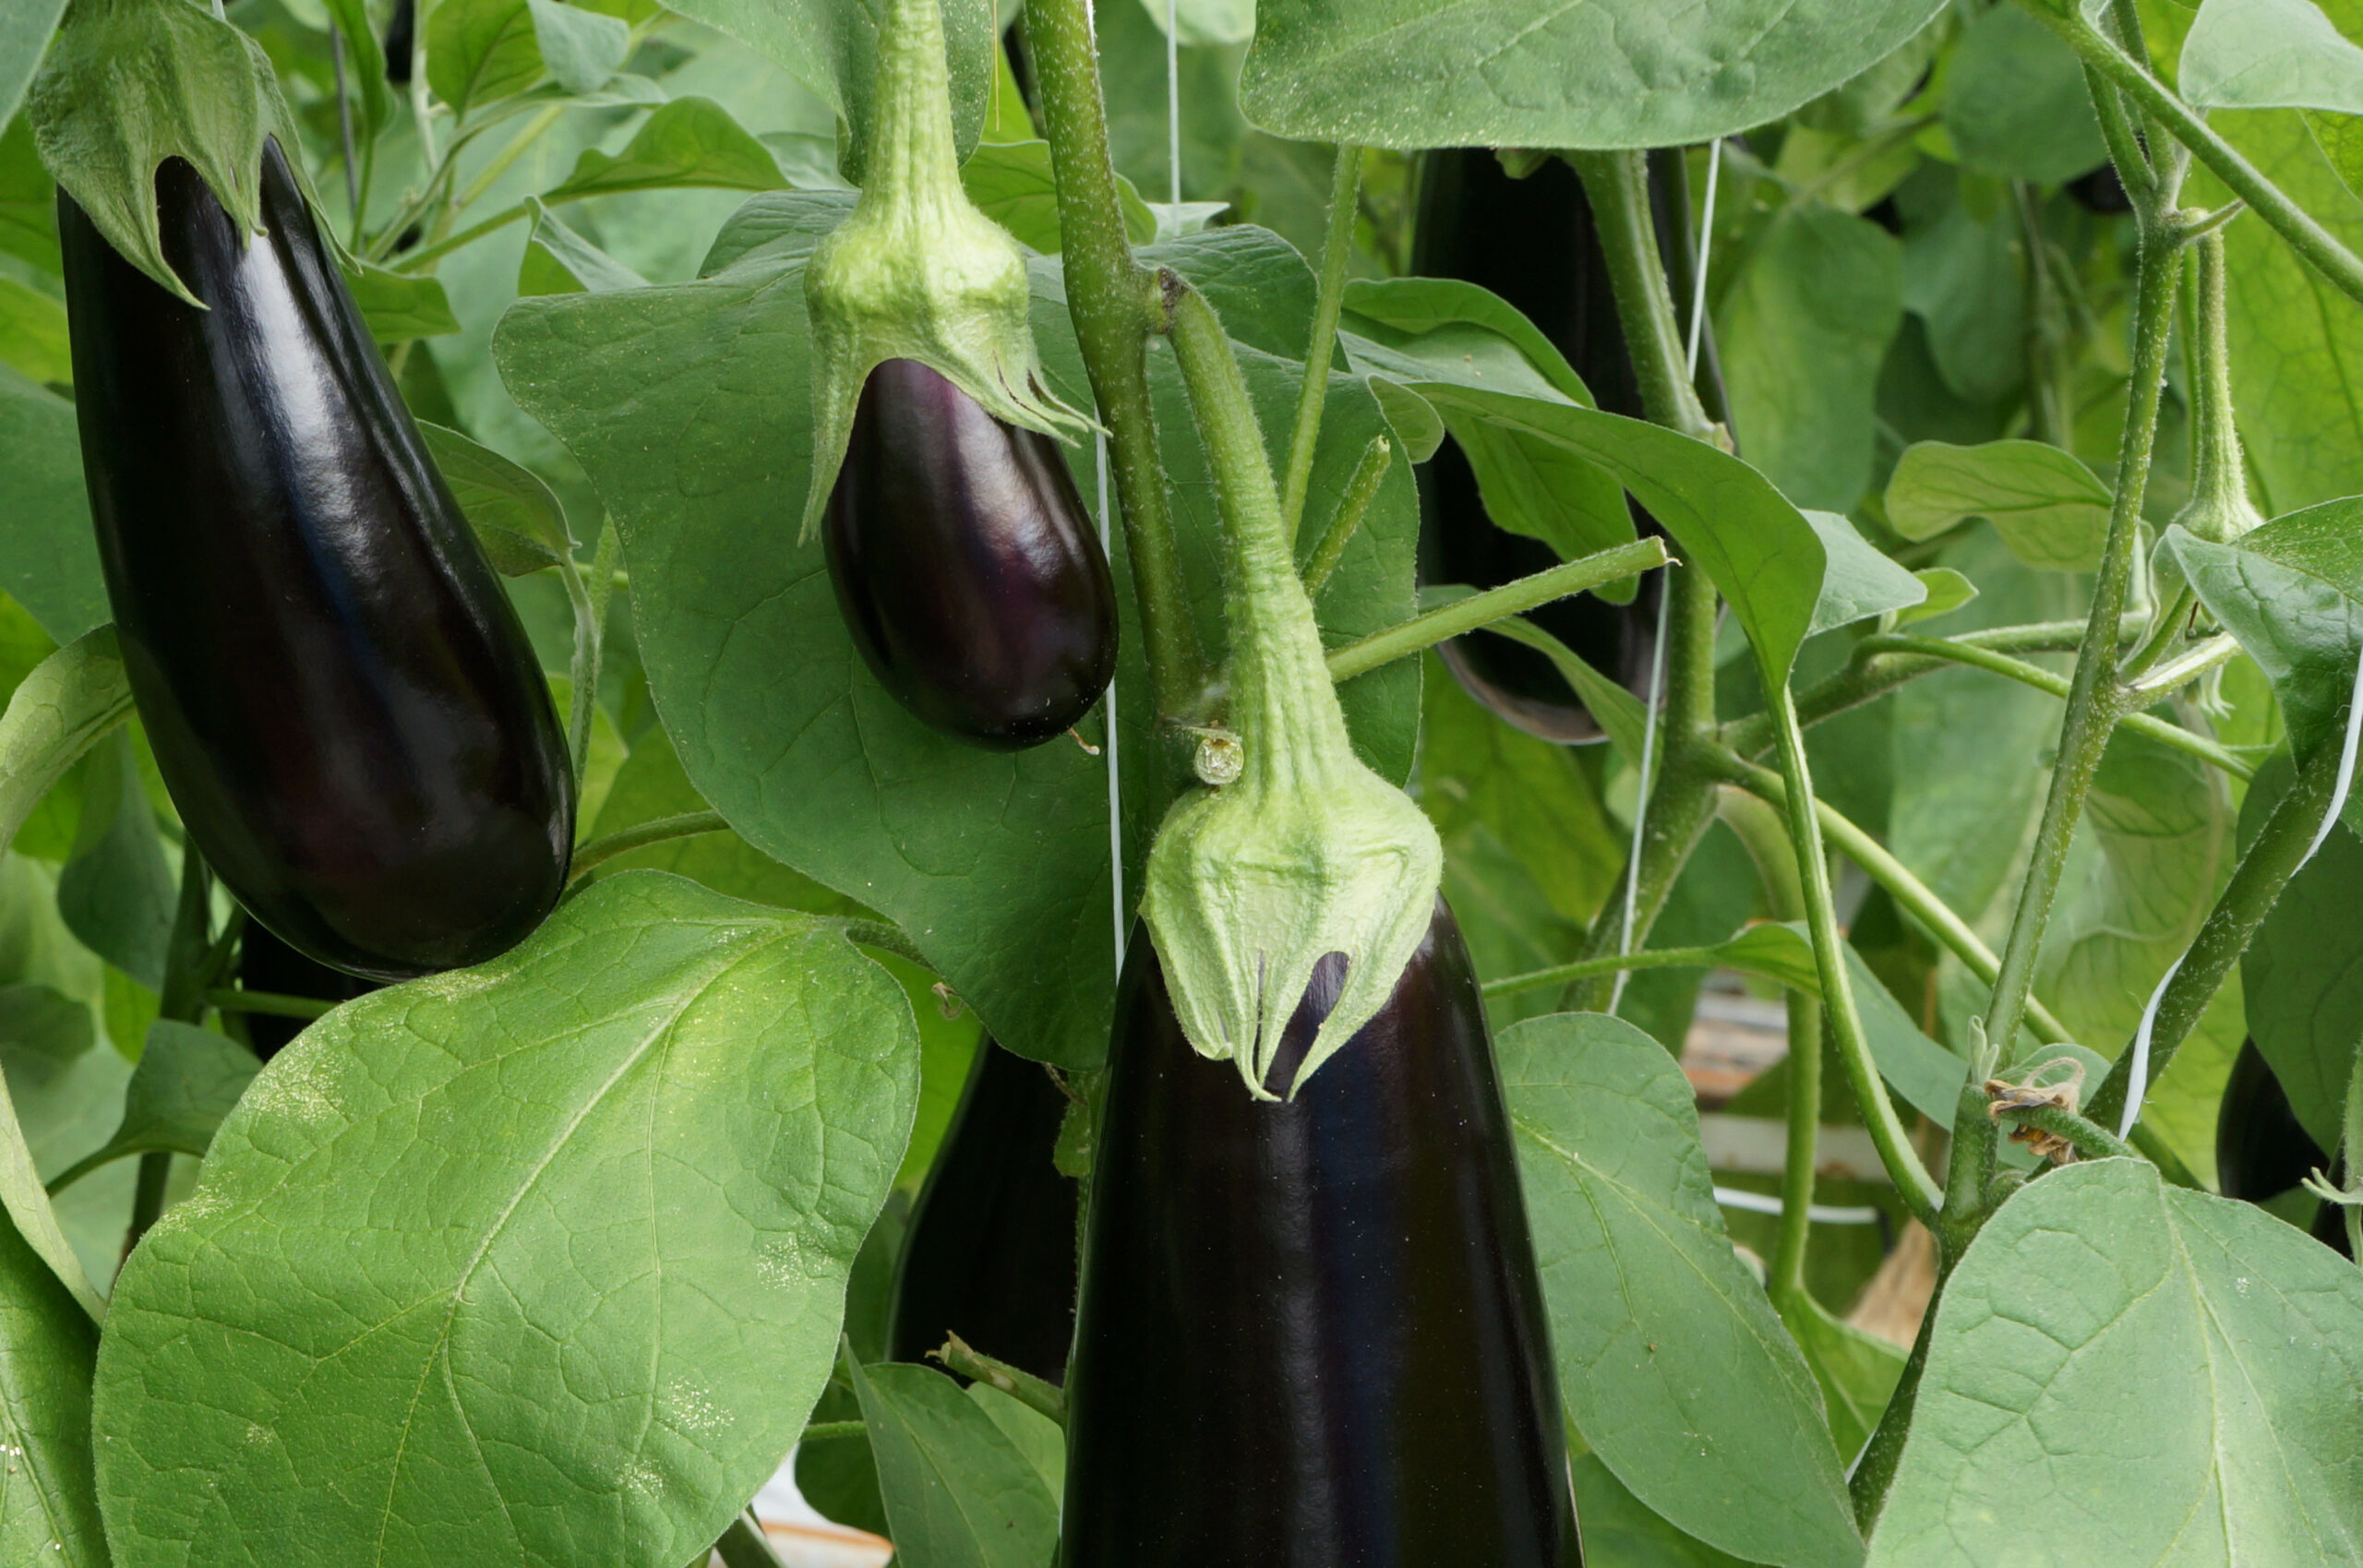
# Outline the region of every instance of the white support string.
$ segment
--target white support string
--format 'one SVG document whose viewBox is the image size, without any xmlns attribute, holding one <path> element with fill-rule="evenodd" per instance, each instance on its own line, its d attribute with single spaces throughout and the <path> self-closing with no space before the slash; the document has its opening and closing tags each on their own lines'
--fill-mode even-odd
<svg viewBox="0 0 2363 1568">
<path fill-rule="evenodd" d="M 2359 654 L 2357 671 L 2351 692 L 2337 776 L 2328 809 L 2297 869 L 2300 870 L 2312 859 L 2338 824 L 2352 786 L 2357 759 L 2358 738 L 2363 736 L 2363 654 Z M 2151 1047 L 2156 1016 L 2166 990 L 2188 954 L 2187 951 L 2166 972 L 2148 999 L 2133 1042 L 2128 1090 L 2117 1134 L 2120 1140 L 2128 1138 L 2138 1119 L 2148 1084 Z"/>
<path fill-rule="evenodd" d="M 1127 937 L 1116 682 L 1112 677 L 1104 694 L 1106 770 L 1108 793 L 1112 895 L 1111 906 L 1115 971 L 1120 976 L 1123 966 Z M 1104 431 L 1095 434 L 1099 538 L 1105 552 L 1110 545 L 1109 461 L 1107 437 Z"/>
<path fill-rule="evenodd" d="M 1181 221 L 1180 209 L 1182 199 L 1181 163 L 1181 109 L 1179 96 L 1178 48 L 1178 0 L 1166 0 L 1166 56 L 1169 121 L 1170 201 L 1173 209 L 1172 221 L 1177 230 Z"/>
<path fill-rule="evenodd" d="M 1618 957 L 1629 957 L 1637 915 L 1637 883 L 1646 828 L 1656 739 L 1661 720 L 1660 711 L 1671 595 L 1661 571 L 1641 754 L 1638 763 L 1637 790 L 1626 876 L 1625 880 Z M 1686 353 L 1686 372 L 1695 383 L 1703 338 L 1707 267 L 1711 240 L 1715 199 L 1721 162 L 1721 142 L 1710 143 L 1706 193 L 1695 263 L 1695 279 Z M 1616 1013 L 1631 972 L 1621 968 L 1616 972 L 1607 1011 Z"/>
</svg>

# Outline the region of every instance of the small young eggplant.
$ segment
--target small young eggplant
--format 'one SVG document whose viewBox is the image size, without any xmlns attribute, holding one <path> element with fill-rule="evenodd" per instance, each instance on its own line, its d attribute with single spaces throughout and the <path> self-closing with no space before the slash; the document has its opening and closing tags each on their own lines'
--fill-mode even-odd
<svg viewBox="0 0 2363 1568">
<path fill-rule="evenodd" d="M 340 1003 L 379 988 L 371 983 L 321 964 L 289 946 L 258 922 L 248 921 L 240 939 L 239 976 L 241 989 Z M 307 1020 L 258 1012 L 244 1014 L 249 1046 L 266 1062 L 307 1026 Z"/>
<path fill-rule="evenodd" d="M 1640 417 L 1641 401 L 1594 220 L 1579 177 L 1563 160 L 1552 158 L 1522 179 L 1512 179 L 1491 149 L 1434 150 L 1419 158 L 1411 272 L 1479 283 L 1523 312 L 1565 356 L 1603 410 Z M 1560 556 L 1542 541 L 1496 527 L 1484 509 L 1475 473 L 1457 444 L 1448 438 L 1421 473 L 1421 579 L 1489 588 L 1560 564 Z M 1555 742 L 1589 742 L 1605 734 L 1544 653 L 1500 637 L 1478 634 L 1450 640 L 1437 651 L 1469 694 L 1523 730 Z M 1530 611 L 1528 617 L 1614 681 L 1646 696 L 1662 573 L 1650 573 L 1629 604 L 1618 605 L 1587 593 Z M 1683 174 L 1676 158 L 1651 155 L 1650 186 L 1662 233 L 1675 221 Z M 1646 534 L 1661 531 L 1636 504 L 1635 521 Z M 1702 365 L 1708 381 L 1715 377 L 1710 349 Z"/>
<path fill-rule="evenodd" d="M 2336 1182 L 2344 1178 L 2295 1115 L 2285 1090 L 2252 1038 L 2240 1048 L 2220 1102 L 2215 1141 L 2219 1191 L 2225 1197 L 2274 1207 L 2289 1216 L 2283 1204 L 2273 1202 L 2298 1190 L 2309 1173 L 2321 1168 Z M 2319 1202 L 2312 1212 L 2310 1230 L 2313 1237 L 2345 1255 L 2349 1249 L 2339 1207 Z"/>
<path fill-rule="evenodd" d="M 1045 434 L 1002 422 L 929 365 L 900 358 L 885 360 L 869 372 L 823 524 L 827 563 L 838 603 L 856 647 L 889 693 L 931 727 L 986 747 L 1019 749 L 1061 735 L 1084 718 L 1113 676 L 1117 640 L 1116 594 L 1107 561 L 1056 442 Z"/>
<path fill-rule="evenodd" d="M 550 694 L 517 615 L 426 451 L 277 144 L 262 147 L 258 234 L 243 234 L 188 162 L 166 161 L 154 182 L 164 259 L 207 308 L 192 308 L 124 259 L 63 189 L 58 206 L 82 449 L 101 558 L 130 686 L 162 773 L 192 840 L 242 904 L 300 952 L 343 971 L 388 981 L 483 962 L 531 932 L 563 890 L 574 827 L 570 763 Z"/>
<path fill-rule="evenodd" d="M 1452 916 L 1439 898 L 1424 939 L 1385 1005 L 1289 1101 L 1258 1100 L 1185 1040 L 1150 942 L 1134 940 L 1122 984 L 1090 1198 L 1077 1339 L 1069 1383 L 1062 1568 L 1568 1568 L 1581 1562 L 1547 1328 L 1508 1123 L 1470 961 Z M 1338 993 L 1341 964 L 1324 963 L 1288 1030 L 1273 1083 L 1284 1085 Z"/>
<path fill-rule="evenodd" d="M 1069 1101 L 1043 1067 L 999 1047 L 989 1038 L 980 1042 L 966 1086 L 913 1213 L 897 1269 L 888 1334 L 888 1359 L 916 1364 L 954 1334 L 979 1351 L 1056 1384 L 1063 1380 L 1073 1330 L 1076 1271 L 1078 1183 L 1058 1171 L 1053 1155 Z"/>
</svg>

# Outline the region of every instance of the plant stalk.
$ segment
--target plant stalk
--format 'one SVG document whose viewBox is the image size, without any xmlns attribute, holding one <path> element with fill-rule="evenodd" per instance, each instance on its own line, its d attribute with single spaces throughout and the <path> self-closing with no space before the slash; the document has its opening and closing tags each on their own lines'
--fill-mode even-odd
<svg viewBox="0 0 2363 1568">
<path fill-rule="evenodd" d="M 1281 499 L 1282 528 L 1292 542 L 1300 528 L 1315 455 L 1358 208 L 1361 149 L 1341 144 L 1337 150 L 1327 225 L 1321 259 L 1319 288 Z"/>
<path fill-rule="evenodd" d="M 1205 663 L 1191 614 L 1156 430 L 1146 369 L 1146 339 L 1161 319 L 1156 280 L 1132 256 L 1118 197 L 1088 0 L 1026 0 L 1026 39 L 1034 59 L 1042 117 L 1055 175 L 1069 307 L 1110 448 L 1157 708 L 1163 718 L 1182 714 L 1205 678 Z"/>
<path fill-rule="evenodd" d="M 718 812 L 704 810 L 661 818 L 630 827 L 578 845 L 571 858 L 569 881 L 577 881 L 600 864 L 651 844 L 682 837 L 729 831 L 729 824 Z"/>
<path fill-rule="evenodd" d="M 209 987 L 204 996 L 207 1005 L 223 1012 L 276 1016 L 306 1020 L 318 1019 L 340 1004 L 323 999 L 238 987 Z"/>
<path fill-rule="evenodd" d="M 1433 645 L 1547 604 L 1665 564 L 1663 540 L 1649 537 L 1573 561 L 1433 609 L 1327 653 L 1327 666 L 1333 680 L 1340 683 Z"/>
<path fill-rule="evenodd" d="M 1349 479 L 1330 523 L 1307 560 L 1301 574 L 1306 594 L 1316 602 L 1340 561 L 1346 548 L 1365 518 L 1392 463 L 1393 446 L 1386 436 L 1373 437 Z"/>
</svg>

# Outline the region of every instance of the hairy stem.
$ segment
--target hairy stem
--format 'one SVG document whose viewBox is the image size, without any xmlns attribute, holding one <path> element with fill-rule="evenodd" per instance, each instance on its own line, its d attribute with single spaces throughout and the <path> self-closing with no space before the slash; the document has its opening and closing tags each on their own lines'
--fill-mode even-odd
<svg viewBox="0 0 2363 1568">
<path fill-rule="evenodd" d="M 2030 1127 L 2065 1140 L 2085 1158 L 2141 1157 L 2135 1149 L 2087 1118 L 2056 1106 L 2002 1107 L 1995 1114 L 2002 1119 Z"/>
<path fill-rule="evenodd" d="M 1329 652 L 1326 664 L 1335 681 L 1342 682 L 1435 644 L 1546 604 L 1665 564 L 1663 541 L 1651 537 L 1615 547 L 1445 604 Z"/>
<path fill-rule="evenodd" d="M 1351 244 L 1360 180 L 1361 148 L 1341 144 L 1337 150 L 1327 227 L 1322 255 L 1318 293 L 1281 499 L 1281 524 L 1289 540 L 1296 537 L 1301 519 L 1317 445 Z"/>
<path fill-rule="evenodd" d="M 1358 462 L 1330 523 L 1306 561 L 1301 573 L 1306 594 L 1316 602 L 1340 561 L 1346 548 L 1365 518 L 1393 461 L 1393 444 L 1383 435 L 1373 437 Z"/>
<path fill-rule="evenodd" d="M 1056 182 L 1069 307 L 1110 448 L 1155 697 L 1160 716 L 1182 715 L 1204 678 L 1204 658 L 1190 613 L 1149 390 L 1146 357 L 1147 338 L 1160 318 L 1154 276 L 1134 260 L 1125 233 L 1110 147 L 1089 0 L 1026 0 L 1026 25 Z"/>
</svg>

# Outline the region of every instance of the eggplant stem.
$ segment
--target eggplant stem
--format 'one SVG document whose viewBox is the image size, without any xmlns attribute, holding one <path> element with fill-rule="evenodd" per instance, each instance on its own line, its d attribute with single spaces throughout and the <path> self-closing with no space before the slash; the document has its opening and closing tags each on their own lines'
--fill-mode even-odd
<svg viewBox="0 0 2363 1568">
<path fill-rule="evenodd" d="M 651 844 L 682 837 L 729 831 L 729 824 L 718 812 L 704 810 L 655 819 L 587 842 L 575 848 L 569 880 L 575 883 L 594 868 L 606 861 Z"/>
<path fill-rule="evenodd" d="M 1284 535 L 1293 541 L 1301 525 L 1318 441 L 1346 277 L 1350 256 L 1353 221 L 1358 210 L 1361 149 L 1342 143 L 1337 149 L 1316 306 L 1311 330 L 1281 500 L 1281 524 Z"/>
<path fill-rule="evenodd" d="M 1662 566 L 1669 560 L 1661 539 L 1652 536 L 1573 561 L 1444 605 L 1329 652 L 1326 663 L 1333 680 L 1340 683 L 1450 639 L 1531 610 L 1542 604 Z"/>
<path fill-rule="evenodd" d="M 1339 563 L 1345 549 L 1363 521 L 1392 463 L 1393 447 L 1386 435 L 1374 436 L 1366 447 L 1348 484 L 1330 523 L 1304 566 L 1301 575 L 1306 595 L 1317 603 L 1323 589 Z"/>
</svg>

